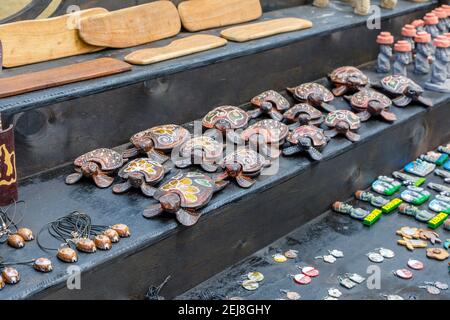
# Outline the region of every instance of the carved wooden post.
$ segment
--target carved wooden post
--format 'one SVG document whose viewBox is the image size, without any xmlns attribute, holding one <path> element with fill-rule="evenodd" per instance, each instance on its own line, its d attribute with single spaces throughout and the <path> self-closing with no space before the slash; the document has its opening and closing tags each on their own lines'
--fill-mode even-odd
<svg viewBox="0 0 450 320">
<path fill-rule="evenodd" d="M 1 113 L 0 115 L 0 206 L 4 206 L 12 203 L 18 198 L 17 183 L 16 160 L 14 144 L 14 131 L 12 125 L 4 131 L 1 120 Z"/>
</svg>

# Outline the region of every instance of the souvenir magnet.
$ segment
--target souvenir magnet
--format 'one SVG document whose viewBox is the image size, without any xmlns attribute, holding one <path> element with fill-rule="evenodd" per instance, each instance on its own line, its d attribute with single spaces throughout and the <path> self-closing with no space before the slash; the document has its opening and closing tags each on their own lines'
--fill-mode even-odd
<svg viewBox="0 0 450 320">
<path fill-rule="evenodd" d="M 302 297 L 301 296 L 299 293 L 292 291 L 284 290 L 280 290 L 281 292 L 285 294 L 287 299 L 290 300 L 298 300 Z"/>
<path fill-rule="evenodd" d="M 397 241 L 398 244 L 404 246 L 409 250 L 412 251 L 417 248 L 425 248 L 428 246 L 427 242 L 426 242 L 422 240 L 412 239 L 404 237 L 403 238 L 403 239 Z"/>
<path fill-rule="evenodd" d="M 448 144 L 444 146 L 439 146 L 438 149 L 439 152 L 444 152 L 442 153 L 450 154 L 450 144 Z"/>
<path fill-rule="evenodd" d="M 384 261 L 384 257 L 381 254 L 373 252 L 371 252 L 367 254 L 368 257 L 370 261 L 377 263 L 380 263 Z"/>
<path fill-rule="evenodd" d="M 330 254 L 336 258 L 342 258 L 344 257 L 344 253 L 342 251 L 334 249 L 335 250 L 330 250 L 328 251 Z"/>
<path fill-rule="evenodd" d="M 342 295 L 342 293 L 339 289 L 335 288 L 331 288 L 329 289 L 328 290 L 328 296 L 336 298 L 340 298 Z"/>
<path fill-rule="evenodd" d="M 424 268 L 424 264 L 420 261 L 412 259 L 409 259 L 407 264 L 411 269 L 418 270 L 422 270 Z"/>
<path fill-rule="evenodd" d="M 403 238 L 407 238 L 411 239 L 414 238 L 418 238 L 419 236 L 418 232 L 419 230 L 418 228 L 404 227 L 403 227 L 396 231 L 396 234 L 403 237 Z"/>
<path fill-rule="evenodd" d="M 423 155 L 420 156 L 420 159 L 433 163 L 439 166 L 443 165 L 448 159 L 448 154 L 436 152 L 434 151 L 429 151 L 427 154 Z"/>
<path fill-rule="evenodd" d="M 394 198 L 388 203 L 382 207 L 382 212 L 386 214 L 390 213 L 396 209 L 402 204 L 402 200 L 398 198 Z"/>
<path fill-rule="evenodd" d="M 443 185 L 435 183 L 429 182 L 431 183 L 428 183 L 427 187 L 438 192 L 442 195 L 447 196 L 445 197 L 450 197 L 450 187 Z"/>
<path fill-rule="evenodd" d="M 395 253 L 392 250 L 384 248 L 381 248 L 377 249 L 380 254 L 381 255 L 385 258 L 391 259 L 395 257 Z"/>
<path fill-rule="evenodd" d="M 264 280 L 264 275 L 262 273 L 258 272 L 252 272 L 248 273 L 247 277 L 248 279 L 253 281 L 260 282 Z"/>
<path fill-rule="evenodd" d="M 413 216 L 419 221 L 423 222 L 427 222 L 435 216 L 436 215 L 425 210 L 422 210 L 412 205 L 406 204 L 402 204 L 399 208 L 399 212 L 403 214 Z"/>
<path fill-rule="evenodd" d="M 440 238 L 439 240 L 439 234 L 431 230 L 419 229 L 418 234 L 420 239 L 425 240 L 430 240 L 430 241 L 433 245 L 437 243 L 441 243 L 442 242 Z"/>
<path fill-rule="evenodd" d="M 399 171 L 396 171 L 392 173 L 393 177 L 402 181 L 404 185 L 410 185 L 419 186 L 423 184 L 426 180 L 425 178 L 421 178 L 413 176 L 410 175 Z"/>
<path fill-rule="evenodd" d="M 419 159 L 416 160 L 408 164 L 404 167 L 404 170 L 409 173 L 416 175 L 420 177 L 424 177 L 428 175 L 435 170 L 436 166 L 435 164 Z"/>
<path fill-rule="evenodd" d="M 289 249 L 291 250 L 287 250 L 284 254 L 285 257 L 289 259 L 294 259 L 298 257 L 298 252 L 299 251 L 295 250 Z"/>
<path fill-rule="evenodd" d="M 436 197 L 429 203 L 428 207 L 433 211 L 439 213 L 441 212 L 445 213 L 450 214 L 450 197 L 445 196 L 440 194 L 441 195 L 436 195 Z"/>
<path fill-rule="evenodd" d="M 287 260 L 286 256 L 285 256 L 281 254 L 276 254 L 272 256 L 273 260 L 278 263 L 283 263 L 287 261 Z"/>
<path fill-rule="evenodd" d="M 247 290 L 249 291 L 253 291 L 258 289 L 259 287 L 259 285 L 257 281 L 251 280 L 246 280 L 242 282 L 242 287 Z"/>
<path fill-rule="evenodd" d="M 401 183 L 392 178 L 385 176 L 379 176 L 377 180 L 375 180 L 372 184 L 372 189 L 376 192 L 380 194 L 390 196 L 397 192 L 401 187 Z"/>
<path fill-rule="evenodd" d="M 427 286 L 420 286 L 417 288 L 426 289 L 429 294 L 435 295 L 439 295 L 441 292 L 438 288 L 430 285 L 425 285 Z"/>
<path fill-rule="evenodd" d="M 358 284 L 364 283 L 363 282 L 367 279 L 360 275 L 355 273 L 346 273 L 345 276 L 354 282 Z"/>
<path fill-rule="evenodd" d="M 431 193 L 427 191 L 423 188 L 414 186 L 408 186 L 407 189 L 402 192 L 401 195 L 402 200 L 407 201 L 405 202 L 411 203 L 418 206 L 421 205 L 430 199 Z"/>
<path fill-rule="evenodd" d="M 305 285 L 309 284 L 312 280 L 311 277 L 308 276 L 302 273 L 303 274 L 297 274 L 293 276 L 295 282 L 301 285 Z"/>
<path fill-rule="evenodd" d="M 314 258 L 317 259 L 323 259 L 326 263 L 330 263 L 331 264 L 335 263 L 337 259 L 334 256 L 330 255 L 326 255 L 322 256 L 318 256 Z"/>
<path fill-rule="evenodd" d="M 371 204 L 372 206 L 377 207 L 381 207 L 385 205 L 390 201 L 382 196 L 378 196 L 370 192 L 360 190 L 355 192 L 355 198 L 361 201 L 367 202 Z"/>
<path fill-rule="evenodd" d="M 309 267 L 298 267 L 301 269 L 302 273 L 312 278 L 315 277 L 319 276 L 320 272 L 316 268 L 308 266 Z"/>
<path fill-rule="evenodd" d="M 434 230 L 435 229 L 436 229 L 443 224 L 448 217 L 448 214 L 442 212 L 438 214 L 428 222 L 428 227 Z"/>
<path fill-rule="evenodd" d="M 395 271 L 394 270 L 394 274 L 399 277 L 403 279 L 411 279 L 413 277 L 413 273 L 410 271 L 406 269 L 399 269 Z"/>
<path fill-rule="evenodd" d="M 350 289 L 354 288 L 357 284 L 349 279 L 349 278 L 338 277 L 338 282 L 339 280 L 340 285 L 348 289 Z"/>
<path fill-rule="evenodd" d="M 376 223 L 381 217 L 383 212 L 382 211 L 378 209 L 374 209 L 371 213 L 364 218 L 363 223 L 365 226 L 369 226 L 369 227 Z"/>
<path fill-rule="evenodd" d="M 428 249 L 427 250 L 427 257 L 433 259 L 437 260 L 442 261 L 446 260 L 449 256 L 449 254 L 447 250 L 440 248 L 430 248 Z"/>
<path fill-rule="evenodd" d="M 332 205 L 332 209 L 336 212 L 341 213 L 348 214 L 353 218 L 358 220 L 362 220 L 370 214 L 370 212 L 366 210 L 359 208 L 355 208 L 352 206 L 348 204 L 341 202 L 337 201 Z"/>
<path fill-rule="evenodd" d="M 443 170 L 439 169 L 436 169 L 435 171 L 435 175 L 439 176 L 443 178 L 445 183 L 450 183 L 450 172 L 448 171 Z"/>
</svg>

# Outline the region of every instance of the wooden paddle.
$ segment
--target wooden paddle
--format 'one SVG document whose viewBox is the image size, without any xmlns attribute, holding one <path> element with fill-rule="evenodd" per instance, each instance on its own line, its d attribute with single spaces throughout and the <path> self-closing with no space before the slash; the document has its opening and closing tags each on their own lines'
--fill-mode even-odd
<svg viewBox="0 0 450 320">
<path fill-rule="evenodd" d="M 200 34 L 176 40 L 170 43 L 169 45 L 162 47 L 144 49 L 133 52 L 125 57 L 125 61 L 138 65 L 146 65 L 187 55 L 208 50 L 226 45 L 227 40 L 216 36 L 203 34 Z"/>
<path fill-rule="evenodd" d="M 93 45 L 117 48 L 123 48 L 135 46 L 170 37 L 179 33 L 181 28 L 181 24 L 176 7 L 169 1 L 157 1 L 146 4 L 132 7 L 82 19 L 80 26 L 80 36 L 86 42 Z"/>
<path fill-rule="evenodd" d="M 278 19 L 270 20 L 226 29 L 221 32 L 221 36 L 229 40 L 237 42 L 244 42 L 274 35 L 282 33 L 295 31 L 313 27 L 312 22 L 308 20 L 295 18 L 282 18 Z"/>
<path fill-rule="evenodd" d="M 241 23 L 257 19 L 262 16 L 262 8 L 259 0 L 192 0 L 179 3 L 178 9 L 182 23 L 184 28 L 192 32 L 234 24 Z"/>
<path fill-rule="evenodd" d="M 75 13 L 48 19 L 23 21 L 0 25 L 0 38 L 3 44 L 3 67 L 13 67 L 56 59 L 76 55 L 97 51 L 103 48 L 87 44 L 81 40 L 78 34 L 77 25 L 77 19 L 107 12 L 107 10 L 102 8 L 94 8 Z"/>
<path fill-rule="evenodd" d="M 91 79 L 102 77 L 131 70 L 131 65 L 119 60 L 111 58 L 101 58 L 85 62 L 65 66 L 32 73 L 24 74 L 7 78 L 0 78 L 0 98 L 2 98 L 39 90 Z"/>
</svg>

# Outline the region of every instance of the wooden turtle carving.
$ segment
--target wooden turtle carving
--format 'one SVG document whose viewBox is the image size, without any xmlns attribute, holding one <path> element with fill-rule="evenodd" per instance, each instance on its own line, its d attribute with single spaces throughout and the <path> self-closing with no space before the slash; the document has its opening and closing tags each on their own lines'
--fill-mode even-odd
<svg viewBox="0 0 450 320">
<path fill-rule="evenodd" d="M 223 156 L 223 144 L 207 136 L 199 136 L 190 139 L 183 144 L 180 150 L 180 155 L 183 159 L 174 161 L 176 167 L 181 168 L 185 168 L 193 164 L 199 164 L 204 171 L 211 172 L 215 172 L 218 168 Z"/>
<path fill-rule="evenodd" d="M 100 148 L 86 153 L 75 159 L 74 163 L 76 172 L 66 177 L 66 184 L 72 185 L 80 181 L 82 177 L 92 178 L 97 186 L 100 188 L 107 188 L 114 182 L 114 178 L 109 176 L 123 165 L 125 161 L 121 154 L 113 150 L 104 148 Z"/>
<path fill-rule="evenodd" d="M 328 142 L 328 139 L 324 133 L 324 130 L 314 126 L 305 125 L 299 127 L 295 129 L 288 135 L 287 139 L 288 143 L 283 149 L 283 154 L 287 156 L 293 155 L 302 152 L 306 152 L 313 160 L 320 161 L 323 157 L 320 151 Z"/>
<path fill-rule="evenodd" d="M 335 107 L 329 104 L 334 98 L 332 92 L 322 85 L 318 83 L 311 82 L 302 84 L 294 88 L 288 88 L 287 90 L 292 93 L 295 98 L 300 101 L 305 102 L 316 108 L 321 108 L 328 112 L 334 111 Z"/>
<path fill-rule="evenodd" d="M 353 142 L 360 140 L 360 136 L 356 133 L 354 131 L 358 130 L 361 126 L 361 121 L 359 117 L 351 111 L 345 110 L 336 110 L 328 114 L 325 120 L 325 124 L 331 129 L 326 131 L 325 130 L 325 135 L 331 138 L 339 134 L 343 135 L 349 140 Z"/>
<path fill-rule="evenodd" d="M 148 158 L 140 158 L 132 161 L 127 164 L 119 171 L 118 175 L 127 181 L 113 186 L 113 192 L 119 194 L 124 193 L 133 188 L 140 189 L 144 195 L 152 197 L 156 189 L 153 186 L 160 182 L 168 172 L 172 169 Z"/>
<path fill-rule="evenodd" d="M 372 89 L 364 89 L 351 96 L 352 97 L 346 96 L 344 97 L 349 100 L 353 109 L 358 112 L 358 116 L 360 117 L 361 121 L 365 121 L 369 120 L 373 116 L 378 116 L 387 121 L 392 122 L 396 120 L 397 118 L 395 114 L 389 111 L 392 104 L 391 100 L 384 95 Z"/>
<path fill-rule="evenodd" d="M 134 147 L 125 151 L 124 153 L 124 157 L 129 158 L 137 155 L 141 153 L 147 154 L 149 158 L 160 163 L 166 162 L 169 158 L 164 154 L 169 152 L 173 149 L 182 145 L 190 137 L 190 133 L 184 128 L 180 126 L 171 124 L 154 127 L 138 133 L 132 136 L 130 140 Z"/>
<path fill-rule="evenodd" d="M 306 103 L 301 103 L 295 105 L 283 114 L 284 119 L 293 124 L 289 125 L 290 130 L 302 125 L 314 125 L 319 126 L 324 120 L 322 113 L 317 109 Z"/>
<path fill-rule="evenodd" d="M 329 75 L 330 80 L 336 87 L 332 91 L 335 96 L 341 96 L 349 91 L 356 91 L 361 89 L 369 84 L 369 79 L 362 71 L 357 68 L 350 66 L 344 66 L 336 69 Z"/>
<path fill-rule="evenodd" d="M 256 181 L 252 178 L 259 175 L 264 167 L 270 166 L 270 161 L 266 159 L 255 151 L 250 148 L 242 147 L 225 157 L 222 163 L 222 167 L 225 171 L 216 177 L 219 180 L 224 180 L 228 178 L 232 178 L 235 179 L 238 185 L 243 188 L 250 188 Z"/>
<path fill-rule="evenodd" d="M 203 127 L 207 129 L 216 129 L 209 136 L 217 140 L 218 134 L 226 136 L 228 140 L 238 144 L 242 142 L 239 135 L 235 131 L 247 127 L 249 120 L 249 114 L 240 108 L 233 106 L 221 106 L 216 108 L 211 111 L 203 118 L 202 123 Z"/>
<path fill-rule="evenodd" d="M 243 131 L 241 135 L 242 140 L 249 141 L 252 146 L 260 148 L 262 155 L 267 156 L 271 158 L 275 158 L 279 157 L 280 153 L 279 146 L 283 144 L 289 132 L 288 126 L 283 123 L 277 121 L 272 119 L 264 119 L 252 125 Z"/>
<path fill-rule="evenodd" d="M 247 112 L 251 118 L 257 118 L 263 114 L 267 114 L 274 120 L 279 121 L 283 121 L 283 113 L 291 107 L 287 99 L 277 92 L 273 90 L 268 90 L 251 99 L 251 105 L 257 109 Z"/>
<path fill-rule="evenodd" d="M 395 97 L 392 101 L 396 106 L 401 107 L 405 107 L 413 101 L 421 104 L 426 107 L 432 107 L 433 105 L 432 100 L 423 97 L 424 89 L 414 81 L 402 75 L 389 75 L 384 78 L 379 82 L 381 83 L 375 86 L 394 96 Z"/>
<path fill-rule="evenodd" d="M 147 207 L 144 211 L 143 215 L 147 218 L 152 218 L 160 215 L 164 212 L 175 214 L 177 219 L 182 225 L 191 226 L 197 223 L 201 215 L 197 210 L 207 205 L 211 199 L 214 193 L 221 190 L 228 185 L 228 181 L 215 181 L 210 177 L 202 173 L 196 172 L 178 173 L 166 183 L 164 183 L 154 194 L 154 198 L 160 203 Z"/>
</svg>

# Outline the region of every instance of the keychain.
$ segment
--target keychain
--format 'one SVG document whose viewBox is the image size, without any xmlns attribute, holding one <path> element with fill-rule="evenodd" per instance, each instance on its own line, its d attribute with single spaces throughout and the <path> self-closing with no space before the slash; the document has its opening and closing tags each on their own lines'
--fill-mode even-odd
<svg viewBox="0 0 450 320">
<path fill-rule="evenodd" d="M 344 278 L 339 276 L 338 279 L 339 282 L 341 286 L 346 287 L 344 288 L 350 289 L 354 288 L 356 285 L 356 283 L 352 281 L 348 278 Z"/>
<path fill-rule="evenodd" d="M 328 250 L 329 253 L 336 258 L 342 258 L 344 257 L 344 253 L 342 251 L 334 249 L 335 250 Z"/>
<path fill-rule="evenodd" d="M 281 254 L 276 254 L 272 256 L 273 260 L 278 263 L 283 263 L 287 261 L 287 257 L 285 255 Z"/>
<path fill-rule="evenodd" d="M 332 255 L 326 255 L 322 256 L 318 256 L 313 259 L 323 259 L 326 263 L 330 263 L 331 264 L 335 263 L 337 259 Z"/>
<path fill-rule="evenodd" d="M 328 289 L 328 296 L 331 297 L 336 298 L 340 298 L 342 296 L 342 292 L 339 289 L 335 288 L 332 288 Z"/>
<path fill-rule="evenodd" d="M 412 259 L 410 259 L 407 264 L 409 268 L 416 270 L 420 270 L 424 269 L 424 265 L 421 261 Z"/>
<path fill-rule="evenodd" d="M 287 299 L 292 300 L 297 300 L 301 299 L 301 295 L 298 293 L 293 291 L 283 290 L 281 288 L 280 292 L 285 294 Z"/>
<path fill-rule="evenodd" d="M 297 250 L 289 249 L 291 250 L 287 250 L 284 254 L 285 257 L 290 259 L 294 259 L 297 258 L 298 254 L 298 251 Z"/>
<path fill-rule="evenodd" d="M 448 290 L 449 287 L 448 284 L 437 281 L 438 282 L 424 282 L 424 284 L 429 285 L 431 285 L 441 290 Z"/>
<path fill-rule="evenodd" d="M 395 257 L 395 253 L 392 250 L 384 248 L 379 248 L 377 249 L 376 249 L 382 257 L 386 258 L 391 259 Z"/>
<path fill-rule="evenodd" d="M 251 280 L 244 280 L 242 283 L 242 287 L 247 290 L 250 291 L 254 291 L 258 289 L 259 287 L 259 283 L 257 281 Z"/>
<path fill-rule="evenodd" d="M 346 277 L 350 279 L 352 281 L 358 284 L 364 283 L 363 282 L 367 279 L 356 273 L 346 273 L 345 276 Z"/>
<path fill-rule="evenodd" d="M 380 254 L 375 252 L 371 252 L 367 254 L 367 255 L 370 261 L 377 263 L 380 263 L 384 261 L 384 257 Z"/>
<path fill-rule="evenodd" d="M 300 267 L 299 265 L 299 269 L 303 272 L 302 273 L 312 278 L 315 277 L 319 276 L 320 273 L 319 270 L 313 267 L 309 266 L 305 267 Z"/>
<path fill-rule="evenodd" d="M 396 172 L 393 172 L 392 176 L 397 179 L 402 180 L 403 184 L 407 186 L 410 185 L 419 186 L 423 184 L 426 180 L 425 178 L 421 178 L 413 176 L 410 175 L 399 171 L 394 171 Z"/>
<path fill-rule="evenodd" d="M 418 286 L 418 288 L 425 289 L 426 289 L 429 294 L 436 295 L 438 295 L 442 292 L 436 287 L 431 285 L 427 285 L 425 286 Z"/>
<path fill-rule="evenodd" d="M 406 269 L 399 269 L 393 272 L 397 277 L 404 279 L 411 279 L 413 277 L 413 273 L 410 271 Z"/>
<path fill-rule="evenodd" d="M 264 275 L 262 273 L 258 272 L 251 272 L 247 274 L 247 276 L 248 280 L 257 281 L 255 282 L 260 282 L 264 280 Z"/>
<path fill-rule="evenodd" d="M 311 277 L 308 276 L 302 273 L 301 274 L 291 275 L 296 283 L 302 285 L 308 285 L 312 281 Z"/>
</svg>

